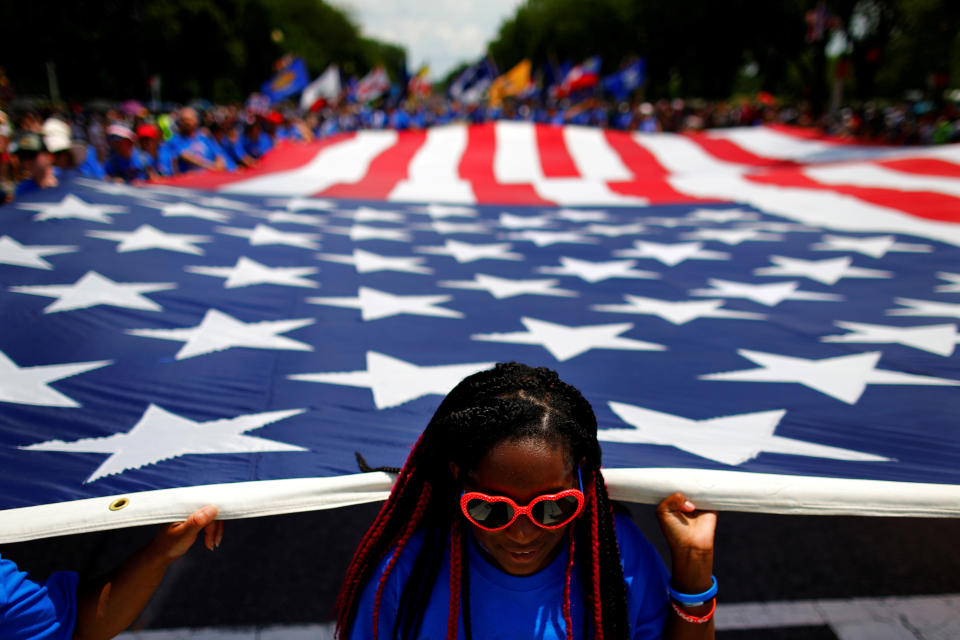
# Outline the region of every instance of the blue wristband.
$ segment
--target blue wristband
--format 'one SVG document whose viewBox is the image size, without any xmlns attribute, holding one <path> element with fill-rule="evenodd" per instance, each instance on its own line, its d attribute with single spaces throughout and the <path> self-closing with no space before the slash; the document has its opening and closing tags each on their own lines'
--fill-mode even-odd
<svg viewBox="0 0 960 640">
<path fill-rule="evenodd" d="M 718 585 L 715 577 L 711 576 L 712 582 L 712 586 L 707 590 L 701 593 L 695 594 L 687 594 L 678 592 L 668 585 L 668 594 L 674 600 L 682 604 L 694 605 L 699 604 L 703 604 L 716 596 L 718 591 Z"/>
</svg>

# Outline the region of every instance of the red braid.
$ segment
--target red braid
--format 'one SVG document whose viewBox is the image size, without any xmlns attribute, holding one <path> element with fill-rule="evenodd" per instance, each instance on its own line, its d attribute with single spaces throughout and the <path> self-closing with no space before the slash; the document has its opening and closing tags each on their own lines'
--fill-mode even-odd
<svg viewBox="0 0 960 640">
<path fill-rule="evenodd" d="M 455 522 L 451 529 L 450 544 L 450 574 L 449 585 L 450 591 L 447 636 L 447 640 L 457 640 L 459 622 L 462 548 L 461 539 L 461 533 L 459 523 Z"/>
<path fill-rule="evenodd" d="M 593 595 L 593 612 L 595 632 L 594 636 L 596 640 L 603 640 L 602 605 L 600 591 L 600 562 L 598 508 L 596 485 L 598 478 L 597 472 L 593 472 L 588 492 L 588 502 L 590 506 L 590 534 L 592 549 L 592 560 L 591 564 Z"/>
<path fill-rule="evenodd" d="M 373 547 L 382 540 L 386 527 L 409 481 L 414 476 L 415 464 L 422 439 L 422 435 L 415 444 L 405 465 L 394 484 L 388 499 L 381 508 L 372 524 L 363 537 L 355 552 L 349 565 L 336 603 L 337 617 L 337 628 L 342 633 L 345 629 L 354 604 L 357 600 L 363 587 L 365 570 L 372 564 L 379 562 L 380 558 L 371 558 L 370 554 Z"/>
<path fill-rule="evenodd" d="M 430 483 L 425 483 L 416 507 L 401 536 L 396 543 L 394 551 L 379 580 L 374 601 L 373 614 L 373 626 L 374 640 L 378 639 L 378 631 L 379 613 L 382 596 L 388 578 L 399 557 L 420 521 L 427 507 L 432 489 Z"/>
<path fill-rule="evenodd" d="M 574 564 L 574 542 L 573 527 L 571 526 L 569 532 L 570 536 L 569 557 L 565 574 L 565 581 L 563 611 L 563 615 L 566 628 L 566 636 L 568 640 L 574 640 L 571 610 L 571 586 L 572 572 Z"/>
</svg>

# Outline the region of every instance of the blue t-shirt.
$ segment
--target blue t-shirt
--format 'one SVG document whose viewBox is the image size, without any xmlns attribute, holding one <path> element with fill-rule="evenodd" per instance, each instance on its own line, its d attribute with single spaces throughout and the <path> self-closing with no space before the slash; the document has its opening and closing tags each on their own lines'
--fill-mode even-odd
<svg viewBox="0 0 960 640">
<path fill-rule="evenodd" d="M 129 158 L 125 158 L 115 152 L 109 156 L 104 164 L 104 170 L 108 176 L 120 178 L 127 182 L 131 182 L 135 180 L 146 180 L 148 177 L 146 170 L 146 165 L 143 161 L 143 157 L 138 150 L 134 150 Z"/>
<path fill-rule="evenodd" d="M 506 640 L 558 640 L 567 638 L 562 610 L 566 568 L 569 556 L 567 543 L 550 565 L 530 576 L 512 576 L 495 567 L 484 557 L 471 535 L 468 556 L 470 579 L 470 608 L 473 637 Z M 657 639 L 661 637 L 669 605 L 666 588 L 671 577 L 657 552 L 627 516 L 618 514 L 616 518 L 617 535 L 626 584 L 631 640 Z M 379 612 L 379 637 L 385 640 L 391 637 L 402 590 L 423 542 L 423 530 L 414 534 L 398 560 L 385 585 Z M 448 547 L 417 637 L 422 640 L 439 640 L 446 638 L 449 600 L 449 551 Z M 349 640 L 364 640 L 373 637 L 372 612 L 378 581 L 390 556 L 386 557 L 380 564 L 363 591 Z M 575 563 L 571 583 L 571 615 L 575 638 L 583 637 L 585 604 L 579 574 L 579 567 Z M 462 613 L 458 637 L 465 637 Z"/>
<path fill-rule="evenodd" d="M 76 618 L 76 594 L 78 579 L 77 573 L 66 571 L 55 572 L 42 584 L 35 583 L 11 561 L 0 558 L 0 637 L 5 640 L 38 639 L 49 640 L 68 639 L 72 637 Z"/>
</svg>

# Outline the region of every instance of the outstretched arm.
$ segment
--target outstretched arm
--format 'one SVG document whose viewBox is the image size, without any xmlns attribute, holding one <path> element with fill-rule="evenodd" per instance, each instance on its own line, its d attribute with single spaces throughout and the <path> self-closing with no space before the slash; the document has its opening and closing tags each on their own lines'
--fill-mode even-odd
<svg viewBox="0 0 960 640">
<path fill-rule="evenodd" d="M 712 585 L 713 552 L 717 515 L 715 511 L 699 510 L 680 492 L 676 492 L 662 501 L 657 509 L 658 520 L 671 550 L 673 567 L 671 585 L 675 591 L 687 594 L 697 594 L 707 591 Z M 714 620 L 699 624 L 685 621 L 671 606 L 663 637 L 668 640 L 704 640 L 714 638 Z M 711 600 L 700 606 L 678 605 L 690 617 L 705 617 L 715 602 Z"/>
<path fill-rule="evenodd" d="M 125 630 L 138 616 L 161 581 L 168 567 L 191 547 L 200 531 L 205 529 L 205 543 L 208 549 L 212 550 L 219 545 L 223 532 L 223 521 L 216 521 L 217 507 L 206 506 L 191 514 L 185 521 L 166 525 L 160 530 L 152 542 L 125 561 L 122 565 L 103 580 L 83 588 L 78 594 L 77 617 L 74 634 L 74 640 L 106 640 Z"/>
</svg>

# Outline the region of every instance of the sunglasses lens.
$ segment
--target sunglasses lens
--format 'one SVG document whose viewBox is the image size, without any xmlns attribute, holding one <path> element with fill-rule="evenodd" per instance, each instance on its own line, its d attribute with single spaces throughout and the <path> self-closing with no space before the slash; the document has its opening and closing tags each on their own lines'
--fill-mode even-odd
<svg viewBox="0 0 960 640">
<path fill-rule="evenodd" d="M 467 502 L 466 511 L 470 518 L 476 523 L 484 527 L 495 529 L 505 526 L 513 518 L 514 514 L 513 508 L 507 502 L 490 502 L 479 499 L 472 499 Z"/>
<path fill-rule="evenodd" d="M 532 516 L 536 521 L 545 526 L 556 526 L 561 524 L 572 518 L 577 511 L 579 505 L 579 501 L 577 497 L 571 495 L 552 500 L 543 500 L 533 505 L 532 510 Z"/>
</svg>

